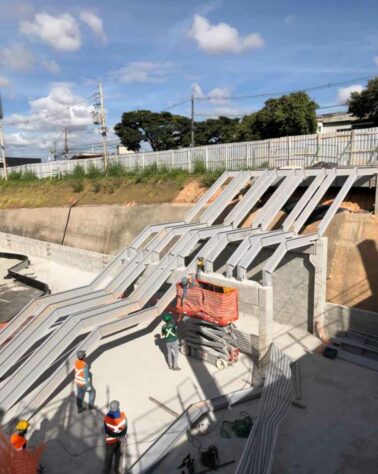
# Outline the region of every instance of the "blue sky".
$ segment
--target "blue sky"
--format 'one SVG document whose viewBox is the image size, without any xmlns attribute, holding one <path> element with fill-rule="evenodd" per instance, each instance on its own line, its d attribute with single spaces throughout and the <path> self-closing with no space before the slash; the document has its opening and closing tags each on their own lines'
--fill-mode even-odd
<svg viewBox="0 0 378 474">
<path fill-rule="evenodd" d="M 352 80 L 378 74 L 378 2 L 373 0 L 330 0 L 326 2 L 264 0 L 214 0 L 204 1 L 162 0 L 52 1 L 28 0 L 23 2 L 2 0 L 0 23 L 0 89 L 3 99 L 5 136 L 9 154 L 47 156 L 52 143 L 56 141 L 58 149 L 63 147 L 63 128 L 69 127 L 70 146 L 84 149 L 90 141 L 99 141 L 98 131 L 91 124 L 90 111 L 98 81 L 103 80 L 109 127 L 119 120 L 123 111 L 141 108 L 160 111 L 195 93 L 197 97 L 211 97 L 212 101 L 198 101 L 196 108 L 199 120 L 207 114 L 239 115 L 261 108 L 265 99 L 231 100 L 227 97 L 295 90 L 327 83 L 353 81 L 343 87 L 331 87 L 311 92 L 311 96 L 322 106 L 339 104 L 346 100 L 351 90 L 361 90 L 367 82 Z M 189 103 L 170 109 L 182 114 L 189 114 Z"/>
</svg>

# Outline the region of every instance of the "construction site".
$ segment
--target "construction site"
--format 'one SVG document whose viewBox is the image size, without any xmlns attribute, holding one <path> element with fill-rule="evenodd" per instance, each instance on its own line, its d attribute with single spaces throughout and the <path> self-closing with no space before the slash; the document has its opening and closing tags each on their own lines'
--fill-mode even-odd
<svg viewBox="0 0 378 474">
<path fill-rule="evenodd" d="M 103 419 L 112 400 L 118 400 L 127 417 L 128 429 L 122 448 L 120 472 L 127 473 L 253 473 L 375 473 L 377 464 L 376 436 L 378 371 L 378 167 L 373 164 L 361 166 L 309 167 L 288 166 L 242 171 L 225 171 L 210 188 L 200 190 L 193 184 L 184 189 L 177 204 L 81 207 L 73 208 L 70 224 L 64 222 L 64 245 L 54 237 L 60 222 L 59 208 L 0 210 L 0 302 L 1 314 L 0 347 L 1 473 L 64 473 L 101 472 L 105 450 Z M 78 351 L 85 351 L 96 395 L 93 408 L 77 414 L 74 369 Z M 162 328 L 164 321 L 176 321 L 180 345 L 179 370 L 171 370 Z M 18 420 L 28 420 L 28 449 L 14 453 L 8 440 Z M 113 213 L 113 225 L 106 220 Z"/>
</svg>

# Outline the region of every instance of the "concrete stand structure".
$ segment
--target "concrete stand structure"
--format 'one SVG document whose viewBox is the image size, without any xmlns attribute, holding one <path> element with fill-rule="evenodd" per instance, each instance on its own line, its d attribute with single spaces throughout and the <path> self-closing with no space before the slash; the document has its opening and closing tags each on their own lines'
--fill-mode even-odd
<svg viewBox="0 0 378 474">
<path fill-rule="evenodd" d="M 200 277 L 211 282 L 238 289 L 240 318 L 236 326 L 240 339 L 240 346 L 249 361 L 253 356 L 256 363 L 272 351 L 285 380 L 289 380 L 287 356 L 294 361 L 320 342 L 314 336 L 325 332 L 327 307 L 325 296 L 326 282 L 327 244 L 324 233 L 349 190 L 360 180 L 369 179 L 378 173 L 377 167 L 365 168 L 308 169 L 225 172 L 189 212 L 182 221 L 149 226 L 126 248 L 106 266 L 89 285 L 34 300 L 21 311 L 0 334 L 0 405 L 6 413 L 4 420 L 6 424 L 21 416 L 31 418 L 56 394 L 67 390 L 72 377 L 71 369 L 77 348 L 84 349 L 94 362 L 105 349 L 115 346 L 113 354 L 123 350 L 121 343 L 131 344 L 150 333 L 160 321 L 159 316 L 175 298 L 175 285 L 182 277 L 195 272 L 198 257 L 204 262 L 205 270 Z M 304 226 L 326 192 L 337 179 L 343 183 L 314 233 L 302 233 Z M 279 212 L 295 191 L 301 195 L 279 229 L 273 228 Z M 277 431 L 273 426 L 268 431 L 270 452 L 261 457 L 262 472 L 270 472 L 272 468 L 271 452 L 274 448 Z M 130 357 L 125 364 L 134 364 L 150 371 L 153 365 L 142 351 Z M 303 340 L 300 352 L 290 352 L 281 337 L 290 334 Z M 119 367 L 117 377 L 101 384 L 109 386 L 109 396 L 101 395 L 102 408 L 111 397 L 123 374 Z M 233 384 L 226 377 L 217 388 L 218 395 L 225 395 Z M 273 183 L 276 189 L 256 213 L 258 203 Z M 149 390 L 151 380 L 146 372 L 146 380 L 138 381 L 139 390 Z M 246 456 L 236 472 L 240 472 L 256 461 Z M 189 404 L 184 395 L 177 410 L 181 413 Z M 141 454 L 139 444 L 131 456 L 133 465 Z M 209 372 L 199 374 L 203 369 L 198 364 L 196 377 L 209 378 Z M 249 228 L 240 227 L 251 215 L 255 216 Z M 274 341 L 279 349 L 285 348 L 285 356 L 271 349 Z M 288 409 L 277 406 L 279 420 Z M 274 382 L 278 372 L 266 370 Z M 248 440 L 257 450 L 258 442 Z M 284 390 L 287 395 L 290 387 L 286 382 Z M 131 388 L 135 382 L 128 377 Z M 258 413 L 265 413 L 263 406 Z M 216 194 L 216 200 L 208 204 Z M 201 395 L 200 400 L 210 397 Z"/>
</svg>

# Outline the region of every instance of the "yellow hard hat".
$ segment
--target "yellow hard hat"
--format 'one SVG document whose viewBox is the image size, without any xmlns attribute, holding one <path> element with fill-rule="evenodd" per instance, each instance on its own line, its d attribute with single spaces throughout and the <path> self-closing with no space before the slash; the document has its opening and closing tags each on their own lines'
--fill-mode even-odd
<svg viewBox="0 0 378 474">
<path fill-rule="evenodd" d="M 29 422 L 26 420 L 23 419 L 19 420 L 16 426 L 16 430 L 20 431 L 24 431 L 28 429 L 29 425 Z"/>
</svg>

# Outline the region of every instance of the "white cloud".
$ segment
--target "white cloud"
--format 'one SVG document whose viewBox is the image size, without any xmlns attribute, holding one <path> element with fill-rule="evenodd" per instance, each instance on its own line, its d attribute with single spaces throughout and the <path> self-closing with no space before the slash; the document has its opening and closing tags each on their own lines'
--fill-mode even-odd
<svg viewBox="0 0 378 474">
<path fill-rule="evenodd" d="M 0 89 L 1 87 L 3 88 L 10 87 L 11 83 L 10 83 L 9 79 L 8 79 L 4 76 L 0 76 Z"/>
<path fill-rule="evenodd" d="M 21 44 L 19 43 L 13 43 L 6 47 L 2 47 L 0 50 L 0 63 L 1 65 L 14 71 L 29 71 L 33 69 L 37 61 L 33 53 Z"/>
<path fill-rule="evenodd" d="M 253 33 L 243 37 L 241 37 L 237 29 L 223 22 L 219 23 L 216 25 L 211 25 L 205 17 L 195 14 L 193 24 L 189 32 L 189 36 L 196 41 L 199 48 L 211 54 L 224 53 L 240 53 L 244 51 L 261 48 L 264 44 L 264 41 L 259 33 Z"/>
<path fill-rule="evenodd" d="M 346 87 L 342 87 L 338 89 L 337 98 L 338 103 L 341 104 L 347 104 L 350 98 L 351 93 L 354 92 L 358 92 L 360 93 L 364 88 L 364 86 L 360 84 L 355 84 Z"/>
<path fill-rule="evenodd" d="M 224 103 L 228 102 L 228 98 L 230 97 L 230 92 L 228 88 L 226 87 L 220 88 L 222 87 L 216 87 L 209 92 L 209 96 L 211 100 L 215 101 L 218 103 Z"/>
<path fill-rule="evenodd" d="M 96 36 L 104 43 L 105 43 L 107 39 L 103 28 L 103 24 L 102 19 L 92 12 L 88 11 L 82 11 L 80 15 L 81 20 L 88 25 Z"/>
<path fill-rule="evenodd" d="M 204 98 L 205 96 L 205 95 L 201 87 L 198 83 L 194 82 L 191 86 L 192 95 L 196 98 Z"/>
<path fill-rule="evenodd" d="M 29 72 L 33 70 L 39 65 L 52 74 L 60 73 L 60 69 L 57 63 L 53 60 L 36 56 L 34 53 L 20 43 L 14 43 L 0 49 L 0 65 L 10 70 L 18 72 Z"/>
<path fill-rule="evenodd" d="M 45 59 L 43 59 L 40 61 L 42 66 L 49 72 L 53 74 L 57 74 L 60 72 L 60 68 L 58 64 L 53 60 Z"/>
<path fill-rule="evenodd" d="M 93 107 L 82 97 L 73 93 L 73 84 L 67 83 L 56 83 L 51 86 L 48 96 L 29 101 L 29 111 L 25 114 L 12 114 L 4 119 L 6 134 L 5 139 L 10 151 L 21 148 L 29 153 L 40 155 L 41 151 L 48 151 L 55 141 L 58 149 L 58 155 L 63 152 L 63 128 L 69 129 L 69 147 L 73 148 L 91 143 L 98 143 L 102 140 L 97 129 L 91 126 L 93 122 L 91 114 Z"/>
<path fill-rule="evenodd" d="M 290 26 L 295 20 L 296 19 L 296 15 L 292 14 L 290 14 L 286 16 L 285 15 L 284 22 L 286 26 Z"/>
<path fill-rule="evenodd" d="M 5 119 L 4 122 L 21 130 L 28 131 L 62 130 L 63 126 L 72 129 L 83 129 L 92 124 L 92 118 L 91 114 L 92 106 L 85 101 L 82 97 L 74 95 L 72 91 L 72 85 L 64 83 L 57 83 L 51 87 L 50 92 L 47 96 L 29 101 L 29 111 L 26 115 L 20 114 L 13 114 Z"/>
<path fill-rule="evenodd" d="M 21 21 L 19 28 L 20 32 L 31 38 L 36 38 L 44 42 L 58 50 L 65 51 L 74 51 L 79 49 L 81 45 L 81 35 L 79 25 L 76 19 L 68 13 L 65 13 L 59 16 L 52 16 L 45 12 L 41 12 L 36 14 L 33 21 Z"/>
<path fill-rule="evenodd" d="M 172 63 L 146 62 L 133 62 L 112 73 L 113 76 L 117 78 L 119 82 L 124 83 L 136 82 L 143 83 L 157 83 L 164 82 L 172 71 L 173 67 Z"/>
<path fill-rule="evenodd" d="M 374 56 L 376 57 L 373 57 L 373 61 L 378 67 L 378 56 Z"/>
</svg>

